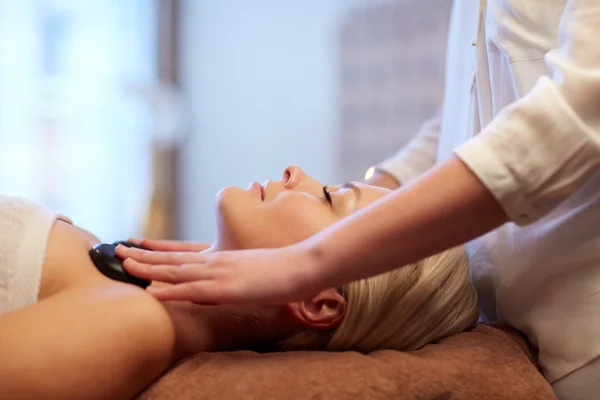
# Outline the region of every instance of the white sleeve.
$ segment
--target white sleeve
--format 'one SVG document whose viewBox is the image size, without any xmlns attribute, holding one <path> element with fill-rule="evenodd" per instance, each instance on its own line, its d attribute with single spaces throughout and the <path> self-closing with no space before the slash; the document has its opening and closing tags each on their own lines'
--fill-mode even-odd
<svg viewBox="0 0 600 400">
<path fill-rule="evenodd" d="M 385 160 L 378 165 L 377 169 L 392 175 L 399 183 L 404 184 L 420 175 L 427 170 L 435 165 L 437 159 L 438 143 L 441 124 L 441 110 L 438 111 L 435 117 L 423 123 L 419 131 L 404 148 L 400 150 L 393 156 Z"/>
<path fill-rule="evenodd" d="M 530 93 L 504 110 L 476 137 L 455 150 L 456 155 L 465 162 L 497 199 L 511 220 L 523 226 L 541 218 L 578 189 L 588 177 L 600 170 L 600 27 L 600 0 L 570 0 L 564 9 L 559 28 L 558 48 L 547 53 L 545 59 L 553 71 L 552 78 L 541 77 Z"/>
</svg>

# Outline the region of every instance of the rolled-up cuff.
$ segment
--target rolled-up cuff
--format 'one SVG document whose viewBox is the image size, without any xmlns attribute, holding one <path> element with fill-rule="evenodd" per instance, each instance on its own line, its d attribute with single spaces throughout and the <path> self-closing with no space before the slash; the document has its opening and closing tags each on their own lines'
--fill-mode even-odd
<svg viewBox="0 0 600 400">
<path fill-rule="evenodd" d="M 535 211 L 528 203 L 524 195 L 518 189 L 518 184 L 508 170 L 503 164 L 486 146 L 482 141 L 476 138 L 455 149 L 455 153 L 471 170 L 496 199 L 510 220 L 520 225 L 526 225 L 538 218 Z"/>
<path fill-rule="evenodd" d="M 541 78 L 529 94 L 503 111 L 477 136 L 456 149 L 455 153 L 475 174 L 498 201 L 511 220 L 520 225 L 532 223 L 545 215 L 580 188 L 591 175 L 598 172 L 600 164 L 600 148 L 597 127 L 586 124 L 566 101 L 561 92 L 549 78 Z"/>
</svg>

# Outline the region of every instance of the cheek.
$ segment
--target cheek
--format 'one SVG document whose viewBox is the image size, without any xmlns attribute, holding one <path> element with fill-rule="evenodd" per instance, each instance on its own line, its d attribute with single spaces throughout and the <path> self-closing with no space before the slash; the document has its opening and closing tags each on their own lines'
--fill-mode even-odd
<svg viewBox="0 0 600 400">
<path fill-rule="evenodd" d="M 301 241 L 313 235 L 330 224 L 334 223 L 337 219 L 318 199 L 295 193 L 280 194 L 275 200 L 265 203 L 259 203 L 255 205 L 239 205 L 228 213 L 220 233 L 222 238 L 226 235 L 235 248 L 266 248 L 281 247 Z"/>
<path fill-rule="evenodd" d="M 328 210 L 318 199 L 295 193 L 281 194 L 277 199 L 265 205 L 258 214 L 262 218 L 260 226 L 262 234 L 266 236 L 263 241 L 269 238 L 270 242 L 279 247 L 295 243 L 306 239 L 337 220 L 335 215 Z"/>
</svg>

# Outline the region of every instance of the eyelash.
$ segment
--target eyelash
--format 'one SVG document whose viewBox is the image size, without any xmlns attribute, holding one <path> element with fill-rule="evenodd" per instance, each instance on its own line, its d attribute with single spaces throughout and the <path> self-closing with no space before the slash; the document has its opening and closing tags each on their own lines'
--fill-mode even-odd
<svg viewBox="0 0 600 400">
<path fill-rule="evenodd" d="M 327 189 L 327 186 L 323 186 L 324 199 L 331 205 L 332 205 L 332 201 L 330 193 Z"/>
</svg>

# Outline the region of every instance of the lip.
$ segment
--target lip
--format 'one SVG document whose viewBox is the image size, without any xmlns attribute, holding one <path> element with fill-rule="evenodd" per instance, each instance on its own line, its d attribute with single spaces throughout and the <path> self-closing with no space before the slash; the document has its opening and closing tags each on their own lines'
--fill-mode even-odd
<svg viewBox="0 0 600 400">
<path fill-rule="evenodd" d="M 261 199 L 261 201 L 264 201 L 264 190 L 262 186 L 257 182 L 253 182 L 251 185 L 251 190 L 257 194 Z"/>
</svg>

